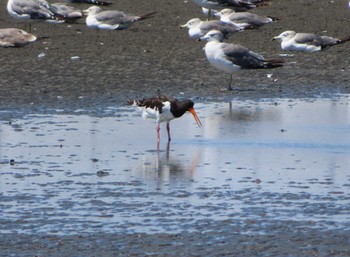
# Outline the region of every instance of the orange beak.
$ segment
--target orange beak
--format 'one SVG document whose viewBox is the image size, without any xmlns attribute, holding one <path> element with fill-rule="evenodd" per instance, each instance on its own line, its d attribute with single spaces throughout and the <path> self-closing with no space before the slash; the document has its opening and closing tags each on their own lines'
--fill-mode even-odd
<svg viewBox="0 0 350 257">
<path fill-rule="evenodd" d="M 187 111 L 191 112 L 199 127 L 203 127 L 202 126 L 201 122 L 194 109 L 195 108 L 191 108 Z"/>
</svg>

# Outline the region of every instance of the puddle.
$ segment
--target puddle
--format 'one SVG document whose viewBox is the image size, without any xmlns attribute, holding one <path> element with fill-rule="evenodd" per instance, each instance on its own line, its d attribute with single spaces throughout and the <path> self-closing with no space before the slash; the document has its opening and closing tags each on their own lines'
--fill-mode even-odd
<svg viewBox="0 0 350 257">
<path fill-rule="evenodd" d="M 156 151 L 156 133 L 154 120 L 144 121 L 133 108 L 109 108 L 95 116 L 85 115 L 82 109 L 75 114 L 30 114 L 0 121 L 1 144 L 0 153 L 0 233 L 27 233 L 76 234 L 82 232 L 100 232 L 145 233 L 191 231 L 217 220 L 224 220 L 235 223 L 257 221 L 255 226 L 263 233 L 264 223 L 279 220 L 306 221 L 309 225 L 326 229 L 330 227 L 348 228 L 350 224 L 350 117 L 349 96 L 342 96 L 332 99 L 305 99 L 299 100 L 273 99 L 260 102 L 198 103 L 196 108 L 203 124 L 199 129 L 190 114 L 171 122 L 172 142 L 167 146 L 166 125 L 162 123 L 160 151 Z M 0 113 L 4 117 L 10 114 Z"/>
</svg>

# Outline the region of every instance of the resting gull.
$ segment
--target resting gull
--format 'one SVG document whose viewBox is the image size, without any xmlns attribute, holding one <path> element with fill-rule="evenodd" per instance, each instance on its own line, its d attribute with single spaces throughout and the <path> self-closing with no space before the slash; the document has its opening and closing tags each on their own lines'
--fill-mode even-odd
<svg viewBox="0 0 350 257">
<path fill-rule="evenodd" d="M 31 20 L 41 20 L 54 23 L 61 23 L 65 21 L 63 16 L 54 12 L 55 9 L 45 0 L 9 0 L 7 4 L 7 9 L 10 15 L 16 19 Z"/>
<path fill-rule="evenodd" d="M 206 34 L 211 30 L 219 30 L 223 34 L 225 38 L 227 38 L 236 32 L 242 31 L 242 28 L 239 27 L 233 24 L 231 24 L 216 20 L 208 21 L 202 21 L 201 19 L 197 18 L 193 18 L 183 25 L 181 25 L 181 28 L 188 28 L 189 30 L 188 32 L 190 37 L 195 39 L 199 39 Z"/>
<path fill-rule="evenodd" d="M 37 38 L 33 35 L 23 30 L 15 28 L 7 28 L 5 29 L 0 29 L 0 47 L 19 47 L 24 46 L 35 41 L 36 41 Z"/>
<path fill-rule="evenodd" d="M 208 14 L 208 19 L 211 15 L 211 10 L 214 9 L 221 9 L 226 7 L 231 8 L 233 8 L 238 11 L 245 11 L 249 9 L 254 8 L 260 5 L 264 5 L 264 2 L 270 1 L 268 0 L 193 0 L 194 3 L 202 7 L 209 9 Z"/>
<path fill-rule="evenodd" d="M 52 8 L 53 11 L 58 14 L 64 17 L 65 17 L 66 22 L 73 22 L 77 20 L 78 19 L 83 17 L 83 14 L 81 10 L 72 6 L 68 5 L 64 3 L 53 3 L 55 4 L 51 4 Z"/>
<path fill-rule="evenodd" d="M 235 24 L 237 26 L 244 28 L 250 28 L 259 27 L 278 19 L 268 17 L 260 16 L 256 14 L 247 12 L 235 12 L 235 11 L 231 9 L 226 8 L 215 14 L 217 15 L 214 16 L 220 17 L 220 20 L 224 22 Z"/>
<path fill-rule="evenodd" d="M 289 51 L 299 51 L 310 52 L 319 51 L 328 47 L 340 44 L 350 40 L 350 35 L 342 38 L 335 38 L 327 36 L 323 36 L 310 33 L 297 33 L 294 31 L 286 31 L 277 36 L 272 39 L 277 40 L 281 42 L 281 49 Z"/>
<path fill-rule="evenodd" d="M 112 5 L 112 3 L 104 1 L 96 0 L 67 0 L 70 1 L 72 3 L 85 3 L 97 5 L 103 5 L 107 6 L 108 5 Z"/>
<path fill-rule="evenodd" d="M 113 10 L 102 11 L 101 7 L 93 6 L 83 12 L 88 14 L 86 19 L 86 23 L 88 27 L 109 30 L 121 30 L 126 29 L 131 26 L 134 22 L 148 18 L 149 18 L 156 12 L 154 12 L 140 16 L 133 15 L 122 12 L 121 11 Z"/>
<path fill-rule="evenodd" d="M 222 42 L 224 38 L 222 33 L 217 30 L 210 31 L 203 37 L 200 39 L 208 41 L 205 46 L 204 51 L 205 49 L 206 56 L 211 65 L 220 70 L 225 72 L 230 73 L 230 81 L 229 85 L 228 90 L 232 90 L 232 75 L 233 73 L 242 69 L 270 69 L 279 67 L 283 66 L 284 60 L 278 59 L 266 59 L 261 55 L 251 51 L 245 47 L 237 44 L 230 44 Z"/>
</svg>

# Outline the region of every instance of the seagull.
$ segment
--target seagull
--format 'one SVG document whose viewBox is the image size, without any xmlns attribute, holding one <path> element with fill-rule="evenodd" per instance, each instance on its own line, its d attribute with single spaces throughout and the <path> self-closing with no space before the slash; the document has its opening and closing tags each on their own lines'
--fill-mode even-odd
<svg viewBox="0 0 350 257">
<path fill-rule="evenodd" d="M 45 0 L 9 0 L 7 4 L 7 9 L 9 14 L 13 17 L 17 19 L 28 20 L 40 20 L 49 22 L 54 23 L 64 23 L 64 17 L 54 12 L 54 8 Z"/>
<path fill-rule="evenodd" d="M 212 17 L 215 17 L 215 15 L 218 11 L 219 10 L 204 8 L 206 7 L 202 7 L 202 10 L 203 14 L 207 16 L 208 18 L 208 19 Z"/>
<path fill-rule="evenodd" d="M 221 9 L 226 7 L 231 8 L 233 8 L 238 11 L 245 11 L 247 10 L 265 4 L 263 3 L 270 0 L 193 0 L 194 3 L 209 10 L 208 13 L 208 19 L 210 18 L 212 9 Z"/>
<path fill-rule="evenodd" d="M 0 47 L 21 47 L 33 42 L 36 41 L 37 37 L 23 30 L 15 28 L 7 28 L 5 29 L 0 29 Z"/>
<path fill-rule="evenodd" d="M 194 3 L 202 7 L 209 9 L 221 8 L 221 9 L 226 6 L 227 7 L 237 8 L 243 10 L 254 8 L 264 2 L 269 1 L 267 0 L 193 0 Z"/>
<path fill-rule="evenodd" d="M 204 40 L 208 41 L 205 46 L 204 51 L 205 49 L 206 56 L 211 65 L 220 70 L 225 72 L 230 73 L 230 81 L 229 85 L 228 90 L 233 90 L 231 85 L 232 83 L 232 74 L 237 71 L 241 69 L 268 69 L 275 68 L 283 66 L 284 60 L 278 59 L 266 59 L 261 55 L 251 51 L 247 48 L 243 46 L 236 44 L 230 44 L 222 42 L 224 38 L 223 34 L 217 30 L 211 30 L 200 40 Z"/>
<path fill-rule="evenodd" d="M 101 7 L 93 6 L 83 12 L 88 14 L 86 21 L 87 26 L 89 27 L 108 30 L 121 30 L 126 29 L 131 26 L 134 22 L 145 19 L 149 18 L 156 12 L 154 12 L 140 16 L 130 15 L 132 14 L 127 14 L 123 12 L 115 10 L 102 11 Z"/>
<path fill-rule="evenodd" d="M 178 100 L 172 97 L 159 95 L 159 96 L 141 100 L 128 100 L 129 105 L 138 107 L 138 109 L 142 111 L 142 115 L 143 119 L 150 118 L 156 119 L 157 125 L 156 129 L 157 133 L 157 141 L 160 142 L 160 122 L 167 122 L 168 142 L 172 141 L 171 140 L 170 131 L 170 121 L 176 118 L 183 116 L 187 111 L 192 114 L 199 127 L 202 126 L 201 122 L 196 113 L 194 107 L 194 102 L 188 99 L 183 101 Z"/>
<path fill-rule="evenodd" d="M 247 12 L 240 12 L 238 13 L 231 9 L 226 8 L 215 14 L 215 16 L 220 17 L 221 22 L 231 23 L 242 28 L 250 28 L 259 27 L 277 20 L 276 18 L 265 17 L 255 14 Z"/>
<path fill-rule="evenodd" d="M 103 5 L 105 6 L 112 5 L 112 3 L 104 1 L 96 0 L 67 0 L 70 1 L 72 3 L 85 3 L 97 5 Z"/>
<path fill-rule="evenodd" d="M 202 21 L 201 19 L 197 18 L 193 18 L 183 25 L 181 25 L 181 28 L 188 28 L 189 30 L 188 32 L 190 37 L 195 39 L 199 39 L 211 30 L 215 30 L 214 29 L 218 30 L 222 32 L 225 38 L 227 38 L 236 32 L 242 31 L 243 29 L 233 24 L 231 24 L 216 20 L 208 21 Z"/>
<path fill-rule="evenodd" d="M 56 13 L 62 16 L 63 17 L 65 17 L 66 22 L 73 22 L 77 20 L 78 19 L 83 17 L 83 14 L 81 10 L 76 8 L 72 6 L 70 6 L 64 3 L 53 3 L 55 4 L 51 4 L 52 8 L 54 11 Z"/>
<path fill-rule="evenodd" d="M 273 38 L 273 40 L 277 40 L 281 42 L 281 46 L 282 50 L 292 51 L 296 51 L 313 52 L 322 50 L 328 47 L 340 44 L 350 40 L 350 35 L 342 38 L 335 38 L 327 36 L 322 36 L 310 33 L 297 33 L 294 31 L 286 31 Z"/>
</svg>

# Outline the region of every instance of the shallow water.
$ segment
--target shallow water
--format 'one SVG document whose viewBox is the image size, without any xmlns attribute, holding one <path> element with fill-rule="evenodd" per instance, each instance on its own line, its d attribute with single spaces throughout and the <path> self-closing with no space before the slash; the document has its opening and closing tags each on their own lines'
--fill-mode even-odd
<svg viewBox="0 0 350 257">
<path fill-rule="evenodd" d="M 233 101 L 229 103 L 197 103 L 195 107 L 204 125 L 199 129 L 190 114 L 171 122 L 172 142 L 167 146 L 165 125 L 163 123 L 160 148 L 157 152 L 155 124 L 152 120 L 143 121 L 139 114 L 131 107 L 115 108 L 111 107 L 92 115 L 81 109 L 69 114 L 64 114 L 57 111 L 46 114 L 25 114 L 11 119 L 9 113 L 3 112 L 0 127 L 1 138 L 0 161 L 0 232 L 67 234 L 76 234 L 82 232 L 121 232 L 125 233 L 144 232 L 149 233 L 164 232 L 175 233 L 180 231 L 211 230 L 210 224 L 221 219 L 229 223 L 252 223 L 250 229 L 264 234 L 264 224 L 279 220 L 290 220 L 303 221 L 311 227 L 328 228 L 348 228 L 350 224 L 350 96 L 343 95 L 329 99 L 303 99 L 297 100 L 271 99 L 258 102 L 250 101 Z"/>
</svg>

